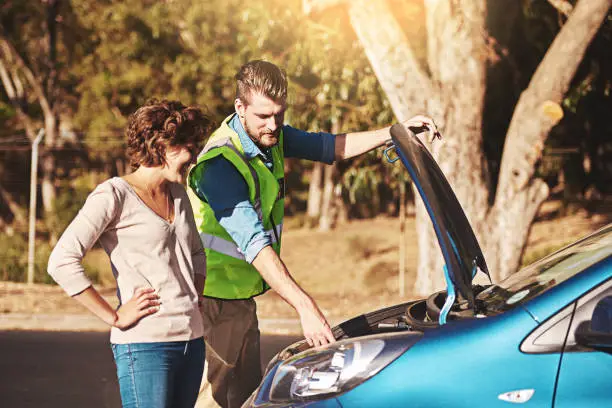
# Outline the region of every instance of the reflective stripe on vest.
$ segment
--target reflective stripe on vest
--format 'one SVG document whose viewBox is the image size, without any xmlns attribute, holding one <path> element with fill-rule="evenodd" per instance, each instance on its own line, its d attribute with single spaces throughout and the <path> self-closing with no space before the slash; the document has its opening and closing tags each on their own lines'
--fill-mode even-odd
<svg viewBox="0 0 612 408">
<path fill-rule="evenodd" d="M 204 248 L 210 249 L 239 260 L 245 260 L 245 256 L 239 247 L 233 242 L 201 231 L 200 236 Z M 277 236 L 280 237 L 282 232 L 282 224 L 276 226 L 276 235 L 273 230 L 264 231 L 270 236 L 272 244 L 277 242 Z"/>
</svg>

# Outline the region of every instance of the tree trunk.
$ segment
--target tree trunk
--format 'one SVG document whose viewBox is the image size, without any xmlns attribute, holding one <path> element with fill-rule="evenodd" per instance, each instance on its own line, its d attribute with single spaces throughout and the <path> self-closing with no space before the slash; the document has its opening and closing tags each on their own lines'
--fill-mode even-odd
<svg viewBox="0 0 612 408">
<path fill-rule="evenodd" d="M 24 112 L 23 107 L 25 100 L 25 95 L 23 87 L 17 73 L 14 68 L 10 73 L 8 68 L 14 65 L 13 62 L 14 57 L 11 53 L 11 48 L 6 40 L 0 37 L 0 79 L 7 95 L 11 103 L 17 114 L 19 121 L 23 124 L 26 134 L 32 142 L 36 136 L 36 128 L 33 120 Z"/>
<path fill-rule="evenodd" d="M 342 186 L 340 183 L 336 183 L 334 187 L 333 194 L 333 205 L 334 211 L 335 225 L 342 224 L 348 222 L 349 216 L 349 211 L 345 202 L 343 198 L 342 191 Z"/>
<path fill-rule="evenodd" d="M 55 169 L 56 165 L 53 150 L 56 145 L 58 124 L 57 101 L 57 65 L 56 50 L 57 35 L 56 28 L 60 0 L 48 0 L 46 5 L 47 9 L 46 30 L 46 58 L 47 72 L 45 77 L 37 76 L 33 70 L 26 64 L 27 58 L 23 58 L 7 38 L 0 34 L 0 78 L 9 98 L 25 128 L 29 138 L 33 140 L 36 134 L 34 119 L 24 112 L 22 105 L 25 101 L 25 97 L 19 94 L 19 89 L 23 92 L 23 86 L 18 76 L 23 75 L 27 84 L 36 98 L 43 114 L 45 131 L 43 156 L 41 160 L 42 174 L 42 189 L 43 207 L 46 214 L 51 214 L 56 196 L 55 175 Z M 8 71 L 10 66 L 12 70 L 12 78 Z"/>
<path fill-rule="evenodd" d="M 125 162 L 124 160 L 120 158 L 116 158 L 115 161 L 115 163 L 116 175 L 120 177 L 124 176 L 126 173 L 126 167 Z"/>
<path fill-rule="evenodd" d="M 406 183 L 402 181 L 400 185 L 399 208 L 399 224 L 400 228 L 399 239 L 399 249 L 398 282 L 398 288 L 399 296 L 401 297 L 405 296 L 405 288 L 406 284 L 405 280 L 406 260 L 406 188 Z"/>
<path fill-rule="evenodd" d="M 308 197 L 307 210 L 308 226 L 315 226 L 318 222 L 321 211 L 322 195 L 322 183 L 323 163 L 319 162 L 314 162 L 311 174 Z"/>
<path fill-rule="evenodd" d="M 321 211 L 318 225 L 320 231 L 328 231 L 335 226 L 338 213 L 337 208 L 334 207 L 336 200 L 334 200 L 334 193 L 336 181 L 337 167 L 336 163 L 324 166 L 323 181 L 322 179 L 323 188 L 321 206 Z M 341 129 L 340 120 L 332 120 L 331 131 L 332 134 L 339 134 Z"/>
<path fill-rule="evenodd" d="M 479 232 L 488 210 L 488 195 L 482 146 L 482 126 L 483 104 L 486 82 L 485 70 L 487 54 L 486 39 L 483 33 L 486 15 L 486 0 L 466 0 L 461 1 L 442 1 L 426 3 L 426 10 L 428 29 L 428 59 L 432 78 L 442 89 L 443 111 L 441 132 L 444 138 L 444 144 L 434 144 L 432 151 L 455 193 L 474 229 Z M 444 288 L 443 259 L 431 222 L 423 204 L 417 204 L 417 231 L 419 242 L 419 258 L 415 291 L 421 295 Z"/>
<path fill-rule="evenodd" d="M 491 238 L 480 242 L 485 255 L 492 281 L 497 282 L 514 273 L 518 268 L 531 225 L 541 204 L 548 197 L 548 186 L 540 179 L 533 179 L 509 201 L 495 205 L 490 213 L 486 224 L 481 232 L 481 236 Z"/>
<path fill-rule="evenodd" d="M 402 30 L 385 1 L 354 0 L 350 2 L 349 12 L 351 23 L 377 76 L 382 87 L 385 92 L 397 119 L 403 121 L 417 114 L 428 113 L 438 118 L 441 108 L 435 87 L 426 73 L 419 65 Z"/>
<path fill-rule="evenodd" d="M 385 2 L 353 2 L 350 11 L 351 21 L 362 43 L 398 119 L 403 120 L 415 114 L 425 112 L 434 117 L 445 137 L 445 143 L 434 145 L 432 151 L 464 207 L 469 209 L 468 216 L 473 224 L 482 224 L 487 210 L 487 194 L 481 145 L 482 102 L 485 88 L 485 70 L 486 52 L 485 39 L 482 33 L 486 14 L 486 2 L 482 0 L 438 1 L 425 3 L 428 28 L 428 56 L 431 79 L 418 64 L 400 27 L 393 17 Z M 419 259 L 415 292 L 425 294 L 444 287 L 443 261 L 431 223 L 422 203 L 418 198 L 416 223 L 419 246 Z"/>
<path fill-rule="evenodd" d="M 334 200 L 333 200 L 335 180 L 336 164 L 324 166 L 323 183 L 323 188 L 321 208 L 321 212 L 319 220 L 319 231 L 328 231 L 335 226 L 335 218 L 336 212 L 334 208 Z"/>
<path fill-rule="evenodd" d="M 45 132 L 44 143 L 45 149 L 42 150 L 41 166 L 42 170 L 42 185 L 41 189 L 43 206 L 44 211 L 46 215 L 52 214 L 54 205 L 56 198 L 55 173 L 56 167 L 56 161 L 54 155 L 53 149 L 56 144 L 57 134 L 57 121 L 54 112 L 50 111 L 45 113 Z"/>
<path fill-rule="evenodd" d="M 43 96 L 39 94 L 40 104 L 43 109 L 45 128 L 45 136 L 44 143 L 46 148 L 43 154 L 42 161 L 42 192 L 43 206 L 46 216 L 51 215 L 56 198 L 55 174 L 56 166 L 55 154 L 53 150 L 57 143 L 58 128 L 59 124 L 56 99 L 57 90 L 56 78 L 57 80 L 57 57 L 56 59 L 57 25 L 56 20 L 59 8 L 60 0 L 47 0 L 47 31 L 46 35 L 47 49 L 47 74 L 45 82 L 46 91 Z M 56 237 L 52 236 L 50 241 L 54 242 Z"/>
</svg>

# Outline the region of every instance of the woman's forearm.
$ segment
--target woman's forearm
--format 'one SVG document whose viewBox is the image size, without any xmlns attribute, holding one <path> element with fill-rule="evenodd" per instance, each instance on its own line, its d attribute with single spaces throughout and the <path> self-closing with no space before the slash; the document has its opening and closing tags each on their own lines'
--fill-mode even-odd
<svg viewBox="0 0 612 408">
<path fill-rule="evenodd" d="M 114 326 L 118 319 L 118 316 L 116 312 L 109 304 L 97 291 L 92 285 L 83 291 L 73 296 L 73 298 L 86 307 L 90 311 L 110 326 Z"/>
<path fill-rule="evenodd" d="M 198 295 L 202 295 L 204 291 L 205 285 L 206 275 L 200 274 L 195 274 L 194 280 L 194 284 L 196 291 Z"/>
</svg>

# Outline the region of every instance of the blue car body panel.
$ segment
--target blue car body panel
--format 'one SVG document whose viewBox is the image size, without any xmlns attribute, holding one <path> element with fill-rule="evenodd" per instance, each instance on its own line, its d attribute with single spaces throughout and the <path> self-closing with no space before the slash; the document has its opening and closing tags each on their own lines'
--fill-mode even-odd
<svg viewBox="0 0 612 408">
<path fill-rule="evenodd" d="M 581 352 L 564 352 L 559 372 L 559 377 L 555 402 L 555 408 L 570 408 L 584 406 L 591 408 L 607 408 L 612 406 L 612 388 L 611 384 L 612 374 L 612 354 L 596 351 L 585 351 Z"/>
<path fill-rule="evenodd" d="M 509 391 L 534 388 L 538 390 L 530 401 L 533 406 L 550 406 L 553 398 L 555 374 L 559 363 L 560 355 L 528 355 L 520 352 L 519 347 L 524 337 L 536 327 L 535 321 L 520 307 L 499 317 L 452 322 L 435 330 L 428 331 L 418 343 L 373 378 L 338 398 L 341 404 L 346 407 L 372 406 L 423 407 L 486 407 L 507 406 L 507 402 L 499 400 L 498 395 Z M 495 371 L 483 369 L 492 366 L 501 367 Z"/>
</svg>

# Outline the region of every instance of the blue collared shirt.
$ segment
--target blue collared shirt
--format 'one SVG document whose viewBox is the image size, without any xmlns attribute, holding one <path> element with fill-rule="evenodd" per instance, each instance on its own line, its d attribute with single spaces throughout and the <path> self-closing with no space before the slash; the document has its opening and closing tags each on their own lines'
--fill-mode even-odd
<svg viewBox="0 0 612 408">
<path fill-rule="evenodd" d="M 202 168 L 202 172 L 199 176 L 199 183 L 196 187 L 206 199 L 214 212 L 216 218 L 230 235 L 245 256 L 246 261 L 251 263 L 262 249 L 266 246 L 271 245 L 271 237 L 265 232 L 263 224 L 249 200 L 248 185 L 240 173 L 228 160 L 221 156 L 217 156 L 209 161 L 208 165 Z M 335 140 L 335 135 L 322 132 L 310 133 L 283 125 L 284 142 L 283 144 L 285 157 L 301 158 L 330 164 L 334 162 Z M 238 134 L 247 159 L 251 159 L 257 156 L 261 157 L 268 167 L 272 167 L 272 159 L 269 151 L 263 151 L 249 138 L 236 114 L 229 120 L 229 126 Z"/>
</svg>

